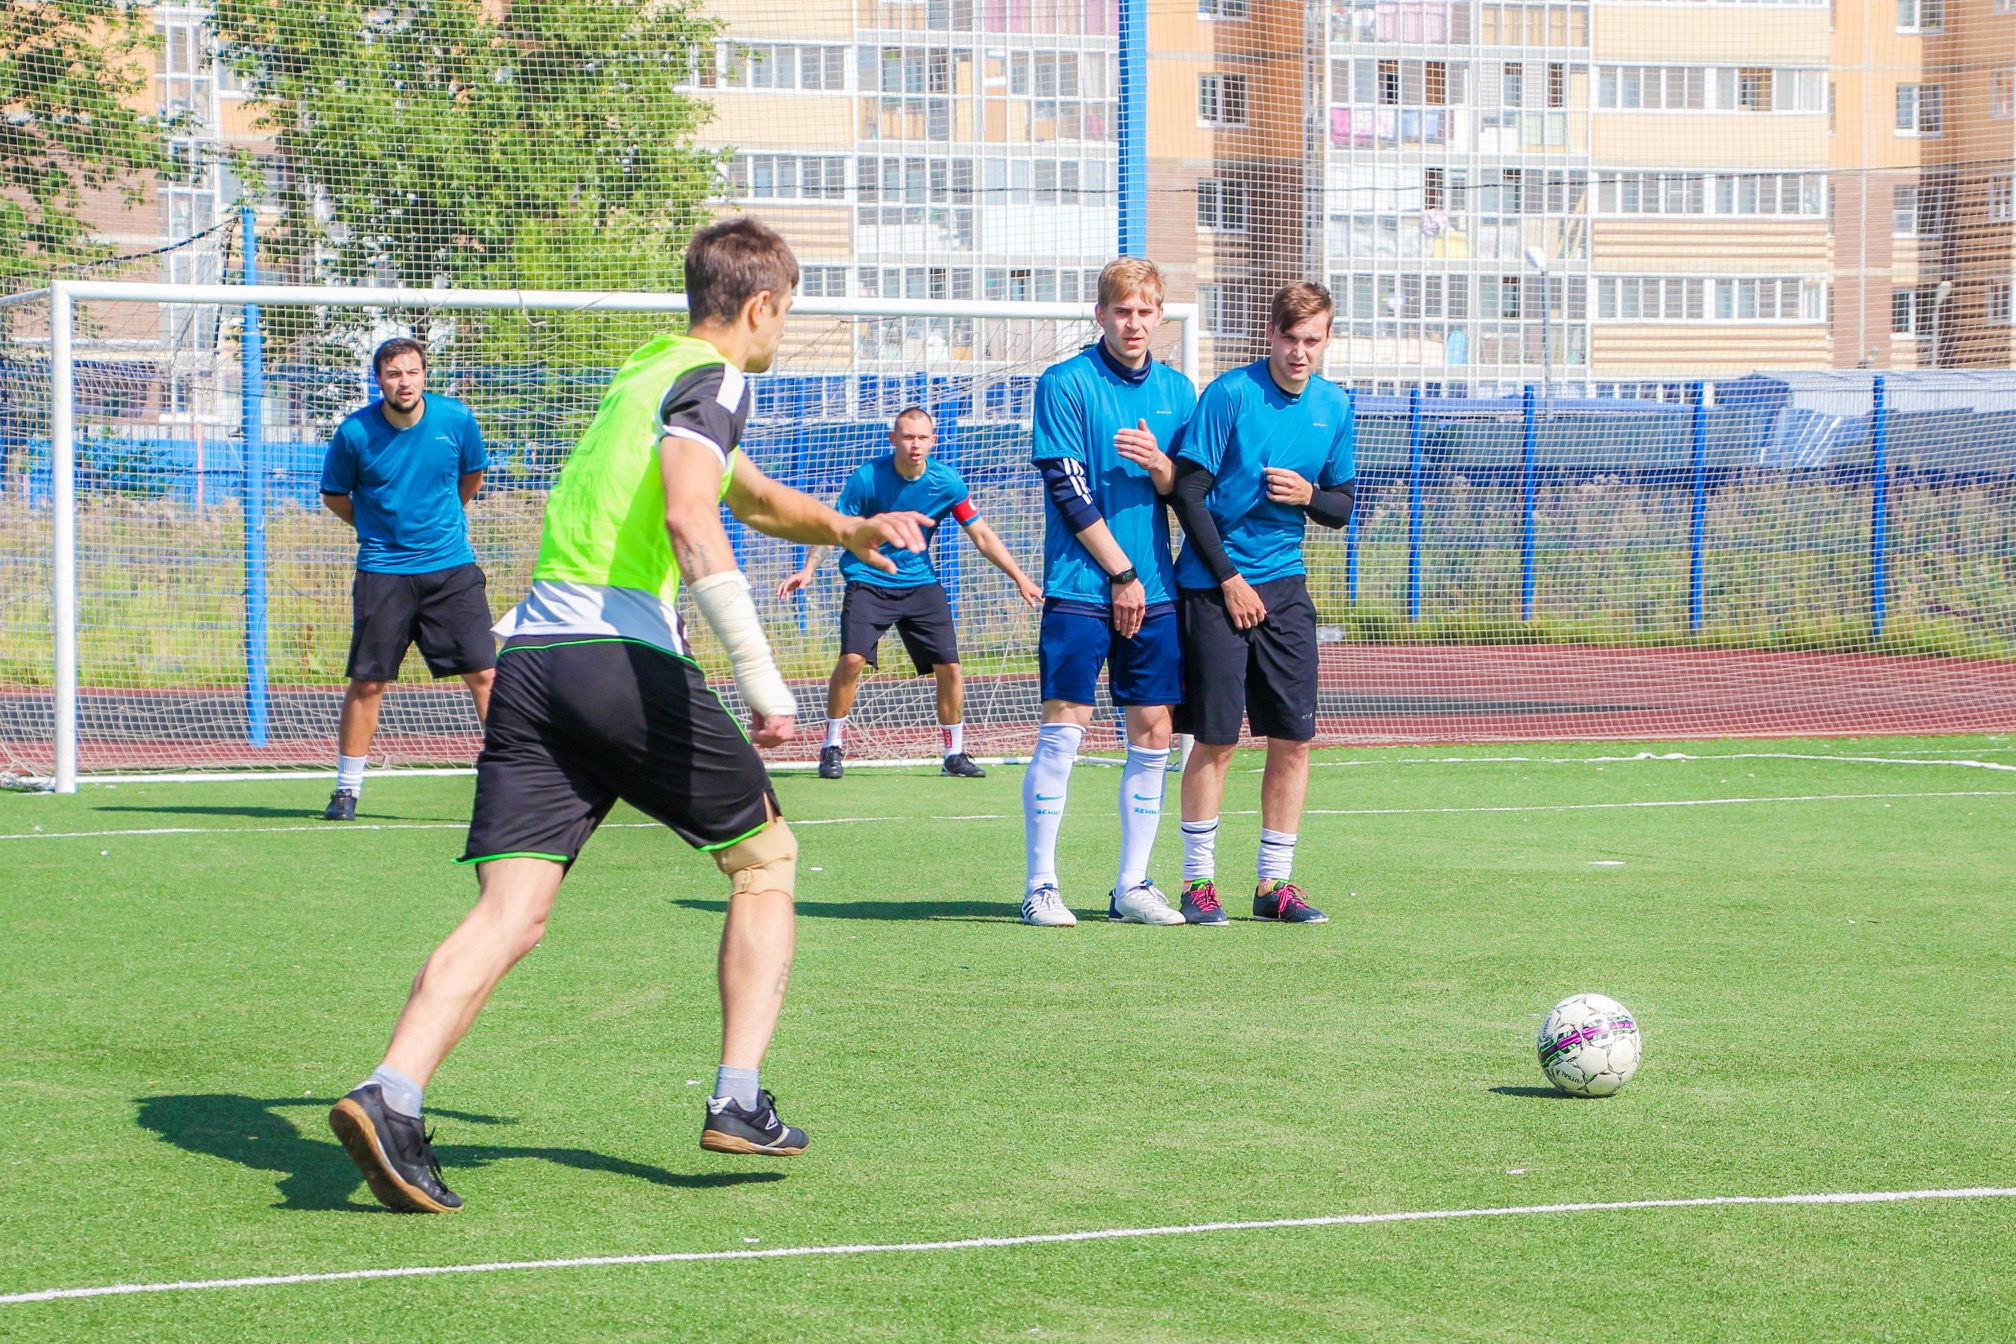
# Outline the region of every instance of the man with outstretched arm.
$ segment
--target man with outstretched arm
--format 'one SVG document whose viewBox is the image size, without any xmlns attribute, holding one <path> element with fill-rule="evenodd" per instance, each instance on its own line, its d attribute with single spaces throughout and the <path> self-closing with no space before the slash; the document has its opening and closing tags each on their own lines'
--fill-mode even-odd
<svg viewBox="0 0 2016 1344">
<path fill-rule="evenodd" d="M 715 1152 L 796 1155 L 808 1146 L 803 1130 L 783 1124 L 757 1073 L 778 1019 L 794 949 L 795 842 L 756 751 L 790 738 L 797 706 L 775 663 L 719 515 L 719 503 L 756 531 L 805 544 L 841 544 L 880 570 L 894 569 L 881 546 L 922 549 L 918 518 L 904 514 L 851 519 L 766 477 L 737 446 L 752 406 L 748 374 L 767 370 L 779 344 L 799 270 L 783 238 L 746 216 L 701 230 L 684 257 L 690 334 L 653 339 L 619 369 L 549 498 L 531 593 L 499 626 L 502 647 L 463 862 L 476 866 L 479 901 L 417 975 L 380 1067 L 332 1109 L 332 1127 L 382 1203 L 401 1211 L 449 1212 L 462 1203 L 447 1187 L 421 1120 L 422 1088 L 476 1018 L 497 982 L 541 939 L 562 878 L 617 799 L 629 802 L 711 856 L 732 884 L 718 967 L 724 1029 L 721 1062 L 700 1145 Z M 726 650 L 751 722 L 745 737 L 694 663 L 675 604 L 682 582 Z"/>
<path fill-rule="evenodd" d="M 964 751 L 963 681 L 951 604 L 934 568 L 928 544 L 945 516 L 955 519 L 980 553 L 1014 582 L 1021 597 L 1032 606 L 1040 605 L 1041 592 L 983 518 L 958 470 L 933 455 L 936 439 L 935 419 L 920 405 L 900 411 L 889 432 L 892 452 L 862 464 L 849 476 L 836 507 L 849 517 L 901 511 L 925 515 L 927 550 L 920 555 L 891 549 L 895 575 L 884 574 L 843 551 L 839 565 L 845 582 L 841 622 L 841 652 L 828 684 L 826 733 L 816 769 L 820 778 L 837 779 L 844 776 L 844 732 L 864 666 L 876 666 L 880 640 L 893 624 L 903 642 L 918 676 L 935 676 L 937 716 L 943 740 L 941 776 L 983 778 L 986 772 Z M 811 584 L 827 550 L 811 548 L 801 569 L 784 578 L 776 593 L 790 599 Z"/>
<path fill-rule="evenodd" d="M 1027 874 L 1021 917 L 1028 924 L 1055 928 L 1078 922 L 1061 897 L 1055 853 L 1072 767 L 1092 714 L 1101 667 L 1108 667 L 1111 699 L 1125 709 L 1128 752 L 1120 783 L 1121 834 L 1117 877 L 1108 901 L 1110 921 L 1172 926 L 1184 922 L 1147 875 L 1160 818 L 1171 733 L 1170 707 L 1183 698 L 1166 498 L 1175 472 L 1165 445 L 1175 446 L 1197 398 L 1189 378 L 1152 358 L 1148 343 L 1163 317 L 1163 278 L 1153 262 L 1123 256 L 1101 270 L 1095 314 L 1102 335 L 1096 343 L 1045 371 L 1036 390 L 1032 456 L 1046 486 L 1045 599 L 1038 646 L 1043 718 L 1024 786 Z"/>
<path fill-rule="evenodd" d="M 1267 742 L 1254 918 L 1295 923 L 1327 922 L 1292 880 L 1292 862 L 1307 789 L 1309 741 L 1314 737 L 1318 687 L 1317 616 L 1308 592 L 1302 546 L 1308 520 L 1341 529 L 1350 518 L 1355 492 L 1355 415 L 1351 398 L 1319 373 L 1330 336 L 1335 304 L 1324 286 L 1300 281 L 1284 287 L 1273 297 L 1267 331 L 1269 357 L 1221 375 L 1202 393 L 1177 457 L 1174 502 L 1186 538 L 1177 568 L 1186 696 L 1176 712 L 1177 729 L 1195 736 L 1182 781 L 1183 919 L 1199 925 L 1228 923 L 1215 887 L 1215 847 L 1226 774 L 1245 720 Z"/>
</svg>

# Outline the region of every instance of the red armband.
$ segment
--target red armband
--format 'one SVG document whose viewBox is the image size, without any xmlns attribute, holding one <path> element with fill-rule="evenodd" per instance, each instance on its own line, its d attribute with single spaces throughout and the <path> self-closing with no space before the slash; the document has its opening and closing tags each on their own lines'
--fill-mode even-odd
<svg viewBox="0 0 2016 1344">
<path fill-rule="evenodd" d="M 980 512 L 970 497 L 952 507 L 951 516 L 961 525 L 969 525 L 980 518 Z"/>
</svg>

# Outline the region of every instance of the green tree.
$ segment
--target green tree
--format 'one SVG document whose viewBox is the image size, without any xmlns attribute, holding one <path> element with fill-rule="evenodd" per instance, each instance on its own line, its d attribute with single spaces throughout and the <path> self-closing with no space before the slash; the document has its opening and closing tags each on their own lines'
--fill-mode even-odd
<svg viewBox="0 0 2016 1344">
<path fill-rule="evenodd" d="M 111 255 L 83 216 L 88 192 L 112 191 L 129 207 L 140 202 L 150 176 L 164 165 L 164 149 L 157 119 L 133 108 L 149 90 L 148 63 L 154 36 L 147 10 L 115 0 L 0 0 L 0 286 L 11 291 L 41 285 L 64 266 Z"/>
<path fill-rule="evenodd" d="M 521 0 L 487 6 L 461 0 L 220 0 L 212 19 L 219 43 L 276 142 L 277 161 L 268 177 L 283 217 L 270 242 L 303 279 L 410 286 L 677 290 L 684 244 L 719 187 L 716 155 L 692 140 L 712 108 L 676 88 L 717 33 L 694 0 Z M 569 360 L 610 363 L 634 344 L 639 331 L 665 324 L 548 314 L 541 319 L 459 313 L 437 320 L 429 337 L 465 356 L 545 361 L 563 343 Z"/>
</svg>

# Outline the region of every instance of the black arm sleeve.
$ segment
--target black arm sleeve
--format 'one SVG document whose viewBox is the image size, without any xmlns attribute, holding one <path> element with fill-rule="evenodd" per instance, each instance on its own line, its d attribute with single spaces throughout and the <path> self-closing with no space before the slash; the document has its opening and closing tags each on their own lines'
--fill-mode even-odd
<svg viewBox="0 0 2016 1344">
<path fill-rule="evenodd" d="M 1043 477 L 1050 500 L 1054 503 L 1069 528 L 1075 533 L 1084 531 L 1094 523 L 1103 521 L 1103 515 L 1090 493 L 1083 464 L 1075 459 L 1059 457 L 1038 459 L 1035 464 Z"/>
<path fill-rule="evenodd" d="M 1308 516 L 1317 523 L 1333 529 L 1343 528 L 1351 517 L 1355 499 L 1355 479 L 1326 489 L 1318 489 L 1305 509 Z"/>
<path fill-rule="evenodd" d="M 1227 554 L 1217 525 L 1206 507 L 1206 498 L 1215 483 L 1215 475 L 1200 464 L 1185 458 L 1177 458 L 1175 465 L 1175 478 L 1171 504 L 1186 537 L 1212 574 L 1220 584 L 1240 573 Z"/>
</svg>

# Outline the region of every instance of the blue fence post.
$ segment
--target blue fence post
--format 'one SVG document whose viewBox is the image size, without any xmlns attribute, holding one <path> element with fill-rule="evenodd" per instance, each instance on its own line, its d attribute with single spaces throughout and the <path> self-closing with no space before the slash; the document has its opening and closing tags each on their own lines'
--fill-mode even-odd
<svg viewBox="0 0 2016 1344">
<path fill-rule="evenodd" d="M 792 452 L 790 483 L 794 488 L 811 493 L 807 470 L 810 441 L 811 390 L 812 380 L 809 376 L 794 379 Z M 801 632 L 807 629 L 811 596 L 809 592 L 800 595 L 794 604 L 797 610 L 797 620 Z M 809 547 L 797 546 L 792 549 L 799 568 L 803 567 Z"/>
<path fill-rule="evenodd" d="M 1424 445 L 1421 391 L 1417 385 L 1409 391 L 1409 494 L 1407 588 L 1407 618 L 1410 623 L 1419 621 L 1421 604 L 1421 541 L 1423 530 L 1423 459 Z"/>
<path fill-rule="evenodd" d="M 1147 253 L 1146 227 L 1147 32 L 1147 0 L 1120 0 L 1118 44 L 1119 66 L 1117 234 L 1118 255 L 1142 257 Z"/>
<path fill-rule="evenodd" d="M 1693 384 L 1693 403 L 1691 425 L 1691 498 L 1689 548 L 1689 595 L 1688 604 L 1690 633 L 1699 634 L 1705 625 L 1705 539 L 1708 486 L 1708 386 L 1704 381 Z"/>
<path fill-rule="evenodd" d="M 1536 585 L 1536 538 L 1538 429 L 1535 387 L 1525 385 L 1523 397 L 1522 463 L 1521 588 L 1521 621 L 1531 622 L 1534 612 Z"/>
<path fill-rule="evenodd" d="M 1888 581 L 1887 550 L 1888 500 L 1888 405 L 1886 376 L 1878 373 L 1873 380 L 1871 494 L 1871 564 L 1870 601 L 1872 641 L 1882 638 L 1887 612 Z"/>
<path fill-rule="evenodd" d="M 241 421 L 242 431 L 245 702 L 248 740 L 255 747 L 266 746 L 269 735 L 267 546 L 266 527 L 266 473 L 263 434 L 264 369 L 259 306 L 245 304 L 241 342 Z M 247 287 L 258 284 L 256 252 L 256 215 L 249 206 L 242 210 L 242 278 Z"/>
</svg>

